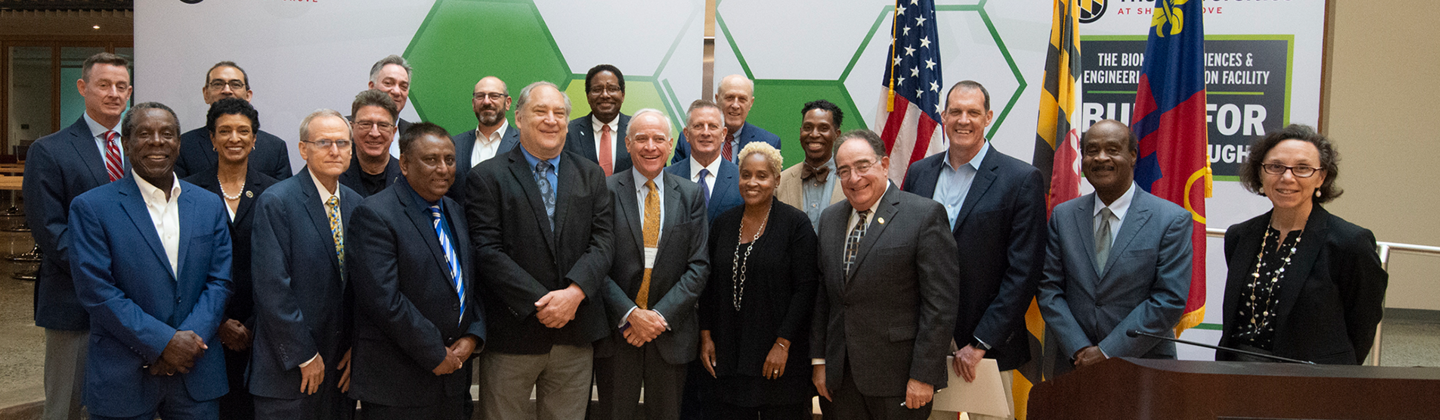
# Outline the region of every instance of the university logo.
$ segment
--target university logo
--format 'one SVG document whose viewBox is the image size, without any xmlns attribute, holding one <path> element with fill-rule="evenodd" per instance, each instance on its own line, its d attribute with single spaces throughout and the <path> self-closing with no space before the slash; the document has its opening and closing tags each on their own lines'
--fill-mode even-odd
<svg viewBox="0 0 1440 420">
<path fill-rule="evenodd" d="M 1079 22 L 1087 24 L 1097 21 L 1103 16 L 1106 10 L 1106 0 L 1079 0 L 1080 6 Z"/>
</svg>

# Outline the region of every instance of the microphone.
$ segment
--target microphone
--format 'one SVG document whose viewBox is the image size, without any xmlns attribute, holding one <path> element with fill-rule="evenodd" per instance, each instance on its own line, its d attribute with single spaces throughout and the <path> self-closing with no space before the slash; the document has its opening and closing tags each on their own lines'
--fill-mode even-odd
<svg viewBox="0 0 1440 420">
<path fill-rule="evenodd" d="M 1262 353 L 1218 346 L 1206 344 L 1153 334 L 1132 329 L 1126 332 L 1127 336 L 1133 338 L 1140 336 L 1194 346 L 1202 347 L 1206 348 L 1268 359 L 1281 362 L 1311 365 L 1317 365 L 1314 362 L 1294 359 Z"/>
</svg>

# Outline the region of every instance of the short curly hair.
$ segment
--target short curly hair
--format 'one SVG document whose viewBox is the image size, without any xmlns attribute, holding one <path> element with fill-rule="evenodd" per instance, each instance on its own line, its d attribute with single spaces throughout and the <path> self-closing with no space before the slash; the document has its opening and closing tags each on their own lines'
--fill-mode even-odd
<svg viewBox="0 0 1440 420">
<path fill-rule="evenodd" d="M 759 154 L 766 158 L 769 169 L 777 180 L 781 175 L 781 166 L 783 163 L 783 158 L 780 152 L 772 146 L 764 142 L 756 141 L 748 144 L 740 151 L 737 163 L 742 163 L 752 155 Z"/>
<path fill-rule="evenodd" d="M 1282 129 L 1273 131 L 1255 141 L 1252 145 L 1247 159 L 1241 167 L 1239 175 L 1242 184 L 1249 192 L 1264 196 L 1262 165 L 1268 152 L 1281 142 L 1287 140 L 1298 140 L 1312 144 L 1318 149 L 1320 160 L 1320 169 L 1325 172 L 1325 179 L 1317 189 L 1320 193 L 1320 197 L 1312 197 L 1314 204 L 1322 204 L 1332 201 L 1343 194 L 1343 190 L 1335 184 L 1340 174 L 1338 167 L 1340 156 L 1329 138 L 1318 133 L 1310 126 L 1299 124 L 1292 124 Z"/>
</svg>

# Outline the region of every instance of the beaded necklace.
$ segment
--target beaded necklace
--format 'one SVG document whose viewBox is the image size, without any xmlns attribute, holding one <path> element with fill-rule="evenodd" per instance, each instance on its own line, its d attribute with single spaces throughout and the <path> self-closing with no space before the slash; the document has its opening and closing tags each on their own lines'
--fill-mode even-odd
<svg viewBox="0 0 1440 420">
<path fill-rule="evenodd" d="M 746 271 L 748 264 L 748 258 L 756 242 L 768 223 L 769 210 L 768 207 L 760 227 L 747 245 L 743 257 L 741 255 L 740 250 L 743 240 L 744 217 L 742 215 L 737 243 L 734 255 L 734 261 L 732 264 L 732 304 L 736 312 L 740 311 L 743 299 L 744 285 L 746 278 Z"/>
<path fill-rule="evenodd" d="M 1262 239 L 1261 249 L 1257 254 L 1257 262 L 1252 272 L 1252 280 L 1249 284 L 1248 291 L 1248 300 L 1245 304 L 1251 311 L 1250 322 L 1245 331 L 1239 332 L 1241 337 L 1257 337 L 1261 332 L 1269 328 L 1277 302 L 1276 293 L 1280 286 L 1278 282 L 1282 278 L 1294 255 L 1303 236 L 1303 230 L 1297 234 L 1295 242 L 1291 245 L 1280 266 L 1271 274 L 1268 283 L 1261 278 L 1261 268 L 1264 264 L 1264 258 L 1266 254 L 1266 248 L 1273 229 L 1267 225 L 1265 235 Z M 1276 253 L 1280 251 L 1284 241 L 1277 236 L 1277 246 Z M 1263 289 L 1264 302 L 1259 301 L 1257 296 Z"/>
</svg>

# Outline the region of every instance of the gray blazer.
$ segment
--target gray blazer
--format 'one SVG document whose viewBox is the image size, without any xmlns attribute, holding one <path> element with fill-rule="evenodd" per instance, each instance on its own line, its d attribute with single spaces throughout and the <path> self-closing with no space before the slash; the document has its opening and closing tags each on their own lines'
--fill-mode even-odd
<svg viewBox="0 0 1440 420">
<path fill-rule="evenodd" d="M 1072 370 L 1071 357 L 1082 348 L 1096 344 L 1109 357 L 1176 358 L 1175 344 L 1151 338 L 1126 336 L 1126 331 L 1133 330 L 1173 337 L 1173 328 L 1183 315 L 1192 273 L 1191 213 L 1176 205 L 1137 188 L 1129 209 L 1113 244 L 1103 274 L 1095 269 L 1094 229 L 1095 194 L 1089 194 L 1056 206 L 1050 219 L 1046 261 L 1038 297 L 1043 318 L 1058 340 L 1060 352 L 1056 356 L 1056 374 Z"/>
<path fill-rule="evenodd" d="M 959 285 L 959 262 L 955 257 L 957 250 L 944 208 L 935 201 L 906 192 L 891 184 L 878 203 L 858 250 L 850 279 L 845 281 L 844 251 L 852 205 L 846 200 L 828 207 L 822 214 L 819 226 L 819 264 L 822 277 L 817 293 L 812 329 L 811 358 L 825 358 L 827 389 L 838 389 L 847 361 L 860 394 L 872 397 L 895 397 L 905 395 L 908 379 L 915 379 L 941 389 L 947 385 L 946 361 L 957 312 Z"/>
</svg>

